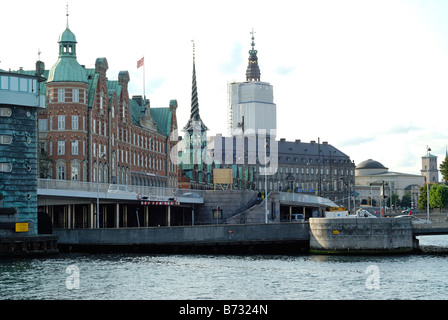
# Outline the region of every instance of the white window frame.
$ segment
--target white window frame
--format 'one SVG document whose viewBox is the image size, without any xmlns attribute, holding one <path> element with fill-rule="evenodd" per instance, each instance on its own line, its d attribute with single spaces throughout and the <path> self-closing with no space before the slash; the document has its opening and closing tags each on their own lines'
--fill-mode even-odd
<svg viewBox="0 0 448 320">
<path fill-rule="evenodd" d="M 79 116 L 77 115 L 73 115 L 71 116 L 72 120 L 72 130 L 79 130 Z"/>
<path fill-rule="evenodd" d="M 58 140 L 58 155 L 65 155 L 65 140 Z"/>
<path fill-rule="evenodd" d="M 58 115 L 58 130 L 65 130 L 65 115 Z"/>
</svg>

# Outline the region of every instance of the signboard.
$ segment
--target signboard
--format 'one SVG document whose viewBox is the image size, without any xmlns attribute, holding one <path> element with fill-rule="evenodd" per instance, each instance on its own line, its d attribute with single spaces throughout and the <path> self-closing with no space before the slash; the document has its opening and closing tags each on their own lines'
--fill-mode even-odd
<svg viewBox="0 0 448 320">
<path fill-rule="evenodd" d="M 175 201 L 141 201 L 141 205 L 179 205 L 179 202 Z"/>
<path fill-rule="evenodd" d="M 216 189 L 216 185 L 224 185 L 228 185 L 232 186 L 233 180 L 233 170 L 231 169 L 213 169 L 213 181 Z"/>
<path fill-rule="evenodd" d="M 28 232 L 29 230 L 29 224 L 27 223 L 16 223 L 15 226 L 15 232 Z"/>
</svg>

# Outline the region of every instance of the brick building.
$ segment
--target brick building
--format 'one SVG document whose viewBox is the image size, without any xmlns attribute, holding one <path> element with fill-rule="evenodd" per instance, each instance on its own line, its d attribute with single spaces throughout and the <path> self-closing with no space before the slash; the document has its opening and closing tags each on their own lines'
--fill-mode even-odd
<svg viewBox="0 0 448 320">
<path fill-rule="evenodd" d="M 36 71 L 27 71 L 31 73 L 37 72 L 48 79 L 41 86 L 41 104 L 45 104 L 45 109 L 39 113 L 39 177 L 44 178 L 119 184 L 131 184 L 164 187 L 177 187 L 177 166 L 169 160 L 170 150 L 174 144 L 169 141 L 169 133 L 177 128 L 176 112 L 177 100 L 171 100 L 167 108 L 151 108 L 148 100 L 140 96 L 129 97 L 128 86 L 130 79 L 128 71 L 119 71 L 118 80 L 108 80 L 106 73 L 109 68 L 107 58 L 96 58 L 95 68 L 89 69 L 78 63 L 76 56 L 76 37 L 66 23 L 67 27 L 59 38 L 59 58 L 50 70 L 45 70 L 44 64 L 39 60 L 36 65 Z"/>
</svg>

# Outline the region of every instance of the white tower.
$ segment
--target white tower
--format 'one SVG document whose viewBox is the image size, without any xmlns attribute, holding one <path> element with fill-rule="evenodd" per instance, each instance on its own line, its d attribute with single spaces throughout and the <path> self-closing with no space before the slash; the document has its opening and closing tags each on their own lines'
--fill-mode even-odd
<svg viewBox="0 0 448 320">
<path fill-rule="evenodd" d="M 252 48 L 249 52 L 248 66 L 246 72 L 246 82 L 237 82 L 228 84 L 228 127 L 229 135 L 241 134 L 241 129 L 244 129 L 244 135 L 248 136 L 260 133 L 260 129 L 265 130 L 266 134 L 270 134 L 271 136 L 275 136 L 276 128 L 276 106 L 273 101 L 273 86 L 266 82 L 260 82 L 260 70 L 258 65 L 257 50 L 254 49 L 254 33 L 252 30 Z"/>
</svg>

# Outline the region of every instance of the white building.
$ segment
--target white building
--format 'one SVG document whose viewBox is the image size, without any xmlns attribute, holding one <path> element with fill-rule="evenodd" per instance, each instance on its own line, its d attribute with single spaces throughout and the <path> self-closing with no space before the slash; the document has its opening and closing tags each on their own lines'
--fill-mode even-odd
<svg viewBox="0 0 448 320">
<path fill-rule="evenodd" d="M 373 199 L 377 206 L 380 204 L 381 189 L 381 185 L 384 185 L 384 195 L 389 197 L 394 193 L 401 199 L 407 191 L 410 195 L 412 201 L 417 202 L 420 188 L 424 183 L 424 176 L 412 174 L 395 172 L 389 171 L 389 169 L 379 162 L 371 159 L 369 159 L 358 164 L 355 170 L 355 190 L 358 194 L 358 196 L 362 203 L 370 205 Z"/>
<path fill-rule="evenodd" d="M 277 126 L 276 107 L 273 101 L 273 86 L 266 82 L 260 82 L 260 70 L 258 65 L 257 50 L 254 49 L 254 38 L 252 33 L 252 48 L 249 52 L 249 59 L 246 74 L 246 82 L 236 82 L 228 84 L 228 130 L 230 136 L 241 134 L 242 129 L 245 135 L 252 135 L 263 132 L 275 136 Z"/>
</svg>

